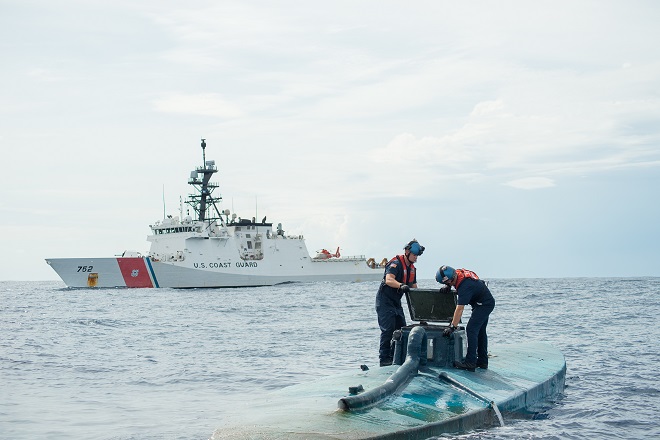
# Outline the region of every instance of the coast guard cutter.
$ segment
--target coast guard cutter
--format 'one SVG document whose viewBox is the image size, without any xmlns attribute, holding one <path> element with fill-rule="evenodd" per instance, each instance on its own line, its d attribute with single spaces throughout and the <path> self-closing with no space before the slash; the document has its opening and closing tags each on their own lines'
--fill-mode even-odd
<svg viewBox="0 0 660 440">
<path fill-rule="evenodd" d="M 310 258 L 303 236 L 286 235 L 280 223 L 274 230 L 272 224 L 262 220 L 238 218 L 228 210 L 219 210 L 218 205 L 222 198 L 212 194 L 219 184 L 210 181 L 218 170 L 213 160 L 205 160 L 206 141 L 201 139 L 203 165 L 191 172 L 188 183 L 197 191 L 189 196 L 185 203 L 194 209 L 195 218 L 189 215 L 183 218 L 168 216 L 150 226 L 152 233 L 146 238 L 151 244 L 147 257 L 132 251 L 125 251 L 121 256 L 100 258 L 51 258 L 45 260 L 69 287 L 87 288 L 92 287 L 108 288 L 117 287 L 160 287 L 183 288 L 265 286 L 288 282 L 329 281 L 372 281 L 381 279 L 383 275 L 382 262 L 378 265 L 373 258 L 368 259 L 364 256 L 340 256 L 339 249 L 333 254 L 324 249 Z"/>
</svg>

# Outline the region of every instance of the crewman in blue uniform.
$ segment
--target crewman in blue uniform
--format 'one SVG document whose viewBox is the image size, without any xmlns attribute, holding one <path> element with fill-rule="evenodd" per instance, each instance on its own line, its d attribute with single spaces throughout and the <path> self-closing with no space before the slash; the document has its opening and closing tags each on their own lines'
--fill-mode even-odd
<svg viewBox="0 0 660 440">
<path fill-rule="evenodd" d="M 423 253 L 425 248 L 414 239 L 404 247 L 404 254 L 395 256 L 385 266 L 384 276 L 377 293 L 375 304 L 379 326 L 381 331 L 379 351 L 380 366 L 392 365 L 393 359 L 393 354 L 391 350 L 391 340 L 394 332 L 407 324 L 401 302 L 402 296 L 412 287 L 417 288 L 416 271 L 414 264 L 419 256 Z"/>
<path fill-rule="evenodd" d="M 456 329 L 461 319 L 465 305 L 470 304 L 472 308 L 471 316 L 466 327 L 467 339 L 467 353 L 464 361 L 455 361 L 454 367 L 474 372 L 476 367 L 486 369 L 488 368 L 488 344 L 486 330 L 490 314 L 495 306 L 495 300 L 485 282 L 478 277 L 475 272 L 465 269 L 455 269 L 449 266 L 443 265 L 438 270 L 436 274 L 436 281 L 456 289 L 457 295 L 457 305 L 451 322 L 448 328 L 444 330 L 443 335 L 449 337 Z"/>
</svg>

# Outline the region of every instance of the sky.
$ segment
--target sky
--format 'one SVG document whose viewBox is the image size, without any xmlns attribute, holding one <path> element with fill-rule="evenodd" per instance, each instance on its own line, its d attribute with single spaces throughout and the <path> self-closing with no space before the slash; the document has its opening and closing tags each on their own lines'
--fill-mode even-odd
<svg viewBox="0 0 660 440">
<path fill-rule="evenodd" d="M 306 1 L 36 0 L 0 0 L 0 246 L 0 280 L 58 280 L 44 259 L 59 257 L 110 257 L 131 249 L 147 254 L 149 226 L 167 214 L 179 215 L 180 199 L 192 191 L 187 182 L 191 170 L 202 164 L 200 138 L 207 139 L 206 158 L 216 160 L 223 209 L 282 225 L 287 233 L 305 236 L 309 252 L 340 247 L 342 254 L 391 259 L 414 237 L 427 248 L 417 263 L 418 278 L 431 280 L 440 264 L 469 268 L 485 278 L 660 276 L 660 44 L 660 3 L 653 1 L 359 1 Z"/>
</svg>

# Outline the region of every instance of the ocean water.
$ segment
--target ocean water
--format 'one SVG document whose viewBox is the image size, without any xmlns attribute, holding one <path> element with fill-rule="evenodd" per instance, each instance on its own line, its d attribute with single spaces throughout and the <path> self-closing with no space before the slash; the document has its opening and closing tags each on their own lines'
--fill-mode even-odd
<svg viewBox="0 0 660 440">
<path fill-rule="evenodd" d="M 363 363 L 377 369 L 378 328 L 373 304 L 378 283 L 308 283 L 259 288 L 177 290 L 171 289 L 136 289 L 70 290 L 59 282 L 0 282 L 0 439 L 207 439 L 222 425 L 230 409 L 247 398 L 257 398 L 272 390 L 355 368 Z M 567 360 L 566 390 L 560 397 L 527 413 L 505 417 L 505 425 L 436 439 L 625 439 L 660 438 L 660 361 L 658 316 L 660 312 L 660 278 L 575 278 L 567 279 L 493 279 L 489 283 L 498 303 L 489 323 L 490 351 L 496 352 L 497 344 L 528 340 L 547 341 L 562 350 Z M 436 287 L 434 280 L 420 281 L 420 287 Z"/>
</svg>

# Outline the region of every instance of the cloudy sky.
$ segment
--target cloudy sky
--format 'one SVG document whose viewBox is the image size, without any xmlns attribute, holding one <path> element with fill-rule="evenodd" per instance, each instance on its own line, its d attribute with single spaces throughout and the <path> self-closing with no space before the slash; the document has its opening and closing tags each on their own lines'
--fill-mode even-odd
<svg viewBox="0 0 660 440">
<path fill-rule="evenodd" d="M 207 159 L 216 159 L 224 206 L 243 217 L 264 216 L 293 234 L 305 235 L 310 253 L 323 247 L 379 259 L 396 255 L 413 236 L 428 248 L 417 264 L 420 278 L 431 279 L 440 263 L 469 268 L 486 277 L 660 276 L 660 25 L 660 4 L 654 1 L 348 1 L 60 0 L 0 0 L 0 149 L 0 280 L 56 280 L 44 258 L 113 256 L 127 249 L 148 252 L 148 225 L 168 214 L 178 215 L 180 197 L 188 195 L 187 177 L 201 162 L 200 138 L 207 138 Z"/>
</svg>

